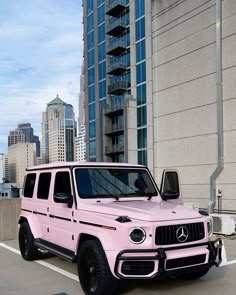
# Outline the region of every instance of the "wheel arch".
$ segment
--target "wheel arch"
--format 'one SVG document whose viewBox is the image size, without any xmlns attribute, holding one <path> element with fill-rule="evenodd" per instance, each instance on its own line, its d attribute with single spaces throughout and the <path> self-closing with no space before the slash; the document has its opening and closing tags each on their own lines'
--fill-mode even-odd
<svg viewBox="0 0 236 295">
<path fill-rule="evenodd" d="M 32 216 L 22 216 L 22 214 L 19 218 L 18 224 L 20 225 L 21 224 L 24 222 L 27 222 L 29 225 L 31 231 L 34 238 L 37 238 L 41 236 L 41 231 L 39 223 L 37 219 Z"/>
</svg>

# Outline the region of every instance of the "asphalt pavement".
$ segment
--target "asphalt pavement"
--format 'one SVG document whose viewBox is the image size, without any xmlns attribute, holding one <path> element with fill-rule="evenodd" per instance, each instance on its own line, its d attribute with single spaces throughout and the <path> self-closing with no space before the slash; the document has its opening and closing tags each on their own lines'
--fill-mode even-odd
<svg viewBox="0 0 236 295">
<path fill-rule="evenodd" d="M 32 262 L 27 262 L 22 259 L 19 253 L 17 241 L 5 241 L 0 243 L 0 295 L 82 295 L 84 294 L 81 288 L 77 275 L 76 265 L 57 257 L 45 255 L 44 259 Z M 217 268 L 213 267 L 206 276 L 197 280 L 171 279 L 145 280 L 125 281 L 120 288 L 120 294 L 135 295 L 164 295 L 168 294 L 181 295 L 207 295 L 211 294 L 220 295 L 224 294 L 231 295 L 235 295 L 236 291 L 236 281 L 235 277 L 236 271 L 236 238 L 224 238 L 225 251 L 222 266 Z"/>
</svg>

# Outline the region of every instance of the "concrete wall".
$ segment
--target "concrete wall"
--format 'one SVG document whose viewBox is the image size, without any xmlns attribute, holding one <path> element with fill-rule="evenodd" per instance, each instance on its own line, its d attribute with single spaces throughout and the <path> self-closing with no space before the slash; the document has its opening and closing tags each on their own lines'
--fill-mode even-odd
<svg viewBox="0 0 236 295">
<path fill-rule="evenodd" d="M 215 17 L 215 0 L 188 0 L 184 1 L 164 0 L 153 1 L 153 79 L 157 82 L 153 84 L 154 94 L 154 138 L 156 162 L 155 169 L 155 176 L 160 178 L 162 169 L 170 167 L 179 169 L 182 182 L 182 188 L 185 201 L 198 202 L 201 207 L 207 207 L 210 194 L 210 177 L 216 167 L 217 159 L 216 69 Z M 236 199 L 235 195 L 236 183 L 236 56 L 236 0 L 223 0 L 222 5 L 222 17 L 223 101 L 224 133 L 224 161 L 225 167 L 217 181 L 217 185 L 223 189 L 223 209 L 236 210 Z"/>
<path fill-rule="evenodd" d="M 18 220 L 20 212 L 20 207 L 21 199 L 0 199 L 0 241 L 9 240 L 18 238 Z"/>
</svg>

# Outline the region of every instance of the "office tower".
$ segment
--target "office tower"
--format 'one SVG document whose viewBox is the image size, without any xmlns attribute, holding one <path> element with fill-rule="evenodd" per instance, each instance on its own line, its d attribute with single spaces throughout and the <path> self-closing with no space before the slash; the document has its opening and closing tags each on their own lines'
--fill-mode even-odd
<svg viewBox="0 0 236 295">
<path fill-rule="evenodd" d="M 34 136 L 34 131 L 30 123 L 22 123 L 18 124 L 16 129 L 9 132 L 8 141 L 8 146 L 10 146 L 19 142 L 31 143 L 35 143 L 36 145 L 36 156 L 39 157 L 40 155 L 40 144 L 39 137 L 35 135 Z"/>
<path fill-rule="evenodd" d="M 86 133 L 85 122 L 85 94 L 84 87 L 85 89 L 84 78 L 84 63 L 81 68 L 80 84 L 79 103 L 79 121 L 78 119 L 79 125 L 78 132 L 78 136 L 76 140 L 76 160 L 81 162 L 85 162 L 86 160 L 86 148 L 85 137 Z"/>
<path fill-rule="evenodd" d="M 24 178 L 25 174 L 25 169 L 32 166 L 36 165 L 36 144 L 34 143 L 23 143 L 19 142 L 15 144 L 8 147 L 8 155 L 9 177 L 9 181 L 15 183 L 19 189 L 23 187 Z"/>
<path fill-rule="evenodd" d="M 64 102 L 58 96 L 47 104 L 46 112 L 43 112 L 42 117 L 42 163 L 48 163 L 58 161 L 75 161 L 75 149 L 76 127 L 75 115 L 73 110 L 73 106 Z"/>
</svg>

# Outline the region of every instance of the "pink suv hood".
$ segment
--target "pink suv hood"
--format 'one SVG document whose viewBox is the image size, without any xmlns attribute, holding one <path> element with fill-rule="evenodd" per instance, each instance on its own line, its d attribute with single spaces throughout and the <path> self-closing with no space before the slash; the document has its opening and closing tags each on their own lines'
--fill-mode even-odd
<svg viewBox="0 0 236 295">
<path fill-rule="evenodd" d="M 87 210 L 110 215 L 121 216 L 127 216 L 134 219 L 146 221 L 159 221 L 191 219 L 202 217 L 198 212 L 180 205 L 177 205 L 173 203 L 164 201 L 156 202 L 157 201 L 135 200 L 133 201 L 120 201 L 109 203 L 103 203 L 86 205 L 86 209 L 84 207 L 83 209 Z"/>
</svg>

